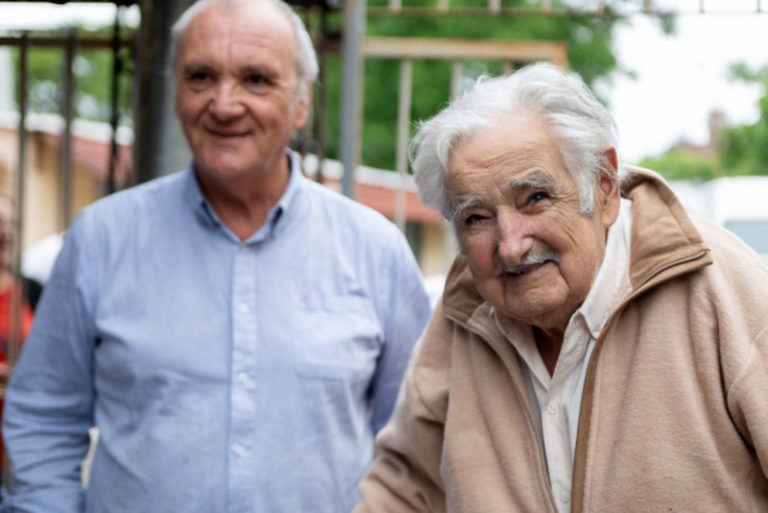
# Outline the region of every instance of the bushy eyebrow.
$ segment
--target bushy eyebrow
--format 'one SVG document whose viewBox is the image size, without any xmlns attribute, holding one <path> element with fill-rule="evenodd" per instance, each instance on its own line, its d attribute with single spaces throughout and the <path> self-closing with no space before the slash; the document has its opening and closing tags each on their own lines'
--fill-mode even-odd
<svg viewBox="0 0 768 513">
<path fill-rule="evenodd" d="M 201 62 L 189 62 L 179 67 L 178 69 L 181 75 L 186 77 L 202 71 L 203 72 L 214 72 L 213 68 L 209 65 Z"/>
<path fill-rule="evenodd" d="M 475 207 L 480 204 L 480 200 L 476 199 L 470 199 L 461 202 L 453 208 L 452 212 L 451 217 L 454 222 L 460 218 L 464 211 Z"/>
<path fill-rule="evenodd" d="M 241 72 L 244 75 L 260 75 L 269 80 L 273 80 L 278 76 L 278 72 L 274 69 L 266 66 L 245 66 Z"/>
<path fill-rule="evenodd" d="M 522 177 L 512 179 L 501 187 L 501 191 L 504 196 L 510 195 L 522 189 L 538 189 L 552 192 L 556 191 L 557 186 L 550 174 L 540 170 L 535 170 Z M 483 203 L 480 199 L 475 198 L 462 201 L 452 208 L 451 214 L 451 218 L 455 223 L 459 220 L 465 211 L 477 207 Z"/>
<path fill-rule="evenodd" d="M 520 189 L 530 188 L 535 189 L 543 189 L 549 191 L 555 191 L 557 187 L 556 184 L 551 175 L 541 170 L 537 170 L 526 174 L 524 176 L 517 178 L 511 180 L 502 186 L 502 192 L 506 195 Z"/>
</svg>

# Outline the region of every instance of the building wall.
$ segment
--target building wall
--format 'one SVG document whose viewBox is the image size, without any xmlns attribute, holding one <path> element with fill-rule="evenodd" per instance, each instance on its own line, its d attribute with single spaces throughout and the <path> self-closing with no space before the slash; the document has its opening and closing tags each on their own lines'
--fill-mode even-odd
<svg viewBox="0 0 768 513">
<path fill-rule="evenodd" d="M 57 149 L 44 143 L 39 133 L 31 133 L 27 139 L 27 148 L 24 187 L 24 210 L 22 220 L 22 249 L 26 249 L 33 243 L 48 235 L 59 232 L 64 228 L 60 213 L 59 180 L 59 158 Z M 15 128 L 2 127 L 0 131 L 0 190 L 12 197 L 16 196 L 16 175 L 18 163 L 18 142 Z M 85 206 L 99 198 L 101 194 L 100 186 L 92 174 L 79 166 L 73 166 L 72 202 L 71 219 Z"/>
</svg>

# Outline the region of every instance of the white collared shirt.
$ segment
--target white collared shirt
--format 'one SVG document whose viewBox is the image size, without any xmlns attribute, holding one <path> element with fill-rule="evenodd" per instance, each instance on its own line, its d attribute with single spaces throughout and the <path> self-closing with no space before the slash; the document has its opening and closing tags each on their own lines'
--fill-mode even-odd
<svg viewBox="0 0 768 513">
<path fill-rule="evenodd" d="M 582 395 L 586 372 L 592 350 L 616 302 L 628 266 L 630 245 L 632 202 L 622 198 L 618 218 L 608 231 L 605 255 L 588 294 L 581 306 L 571 317 L 565 331 L 563 343 L 553 375 L 550 375 L 537 349 L 531 326 L 494 314 L 497 324 L 518 352 L 531 406 L 545 453 L 551 488 L 559 513 L 566 513 L 570 511 L 573 460 Z"/>
</svg>

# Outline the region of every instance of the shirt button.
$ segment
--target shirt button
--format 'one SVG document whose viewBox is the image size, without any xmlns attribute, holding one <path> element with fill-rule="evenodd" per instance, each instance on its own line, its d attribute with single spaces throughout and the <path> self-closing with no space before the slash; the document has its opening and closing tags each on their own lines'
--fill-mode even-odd
<svg viewBox="0 0 768 513">
<path fill-rule="evenodd" d="M 245 455 L 246 451 L 246 450 L 243 446 L 239 444 L 234 444 L 231 449 L 233 454 L 238 457 L 241 457 Z"/>
<path fill-rule="evenodd" d="M 237 380 L 239 384 L 244 385 L 248 383 L 249 381 L 248 375 L 244 372 L 240 372 L 237 376 Z"/>
<path fill-rule="evenodd" d="M 239 312 L 243 313 L 247 313 L 249 310 L 249 306 L 245 303 L 239 303 L 237 307 Z"/>
<path fill-rule="evenodd" d="M 548 405 L 547 410 L 548 413 L 554 415 L 556 414 L 558 410 L 557 406 L 553 403 Z"/>
<path fill-rule="evenodd" d="M 566 492 L 562 492 L 559 497 L 560 501 L 564 503 L 568 503 L 570 500 L 570 494 Z"/>
</svg>

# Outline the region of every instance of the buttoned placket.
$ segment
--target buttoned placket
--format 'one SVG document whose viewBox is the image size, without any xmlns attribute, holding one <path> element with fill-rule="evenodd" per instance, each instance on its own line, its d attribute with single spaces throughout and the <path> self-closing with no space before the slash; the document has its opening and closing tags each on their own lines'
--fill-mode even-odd
<svg viewBox="0 0 768 513">
<path fill-rule="evenodd" d="M 542 406 L 542 435 L 549 472 L 551 489 L 559 512 L 564 513 L 570 511 L 570 505 L 572 489 L 572 451 L 570 437 L 570 424 L 578 422 L 578 410 L 574 411 L 571 404 L 573 394 L 578 392 L 574 387 L 574 383 L 579 380 L 579 364 L 589 351 L 591 336 L 581 315 L 576 314 L 566 330 L 560 357 L 548 387 Z"/>
<path fill-rule="evenodd" d="M 232 513 L 246 510 L 251 501 L 247 495 L 249 489 L 251 458 L 254 448 L 254 434 L 258 432 L 253 422 L 257 419 L 258 395 L 252 374 L 256 366 L 259 346 L 257 324 L 258 249 L 256 244 L 241 243 L 235 254 L 232 279 L 232 341 L 230 387 L 229 480 L 229 491 L 228 510 Z"/>
</svg>

